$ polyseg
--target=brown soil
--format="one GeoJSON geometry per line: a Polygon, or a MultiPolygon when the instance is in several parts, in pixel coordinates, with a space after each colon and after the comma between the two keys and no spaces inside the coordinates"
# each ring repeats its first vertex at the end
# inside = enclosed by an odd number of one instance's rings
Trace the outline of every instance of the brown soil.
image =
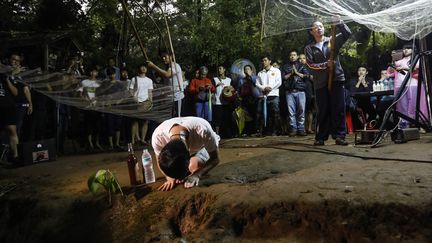
{"type": "Polygon", "coordinates": [[[311,147],[312,137],[300,138],[274,137],[227,140],[221,144],[221,164],[214,169],[209,177],[202,179],[198,188],[185,189],[180,186],[169,192],[160,192],[155,189],[164,181],[157,171],[158,181],[150,186],[128,187],[127,168],[125,162],[126,153],[83,155],[63,157],[56,161],[13,169],[0,169],[0,188],[13,188],[0,198],[0,242],[180,242],[399,242],[429,242],[432,237],[432,178],[432,154],[430,147],[432,136],[424,134],[421,139],[404,144],[395,144],[388,142],[375,149],[357,146],[342,147],[333,145],[334,141],[328,141],[325,147],[311,147]],[[126,196],[115,195],[111,207],[104,192],[93,195],[87,190],[87,178],[99,169],[110,169],[118,178],[126,196]]]}

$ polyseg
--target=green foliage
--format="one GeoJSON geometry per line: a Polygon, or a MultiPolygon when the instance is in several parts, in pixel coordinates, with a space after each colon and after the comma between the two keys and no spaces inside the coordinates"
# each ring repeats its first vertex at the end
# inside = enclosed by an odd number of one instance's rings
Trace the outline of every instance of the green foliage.
{"type": "Polygon", "coordinates": [[[108,170],[100,170],[88,178],[88,186],[89,190],[93,193],[96,193],[100,188],[104,188],[108,194],[109,191],[110,192],[114,193],[118,191],[122,191],[115,176],[108,170]]]}
{"type": "Polygon", "coordinates": [[[357,68],[360,64],[368,66],[369,76],[373,78],[377,78],[381,69],[385,67],[389,61],[391,50],[395,49],[398,40],[394,34],[373,32],[364,26],[352,22],[349,26],[353,34],[351,38],[348,40],[340,51],[340,59],[348,77],[356,74],[357,68]]]}
{"type": "Polygon", "coordinates": [[[68,29],[72,27],[77,27],[76,23],[77,24],[82,16],[81,7],[79,3],[74,0],[65,0],[61,1],[55,0],[42,0],[38,5],[36,12],[35,21],[40,29],[45,31],[47,30],[68,29]]]}
{"type": "Polygon", "coordinates": [[[2,16],[2,20],[0,22],[0,30],[7,31],[24,31],[30,28],[35,28],[33,23],[36,13],[35,9],[37,9],[39,0],[5,0],[0,2],[0,16],[2,16]]]}
{"type": "MultiPolygon", "coordinates": [[[[160,60],[158,56],[159,50],[169,47],[167,30],[164,17],[167,19],[177,60],[185,70],[190,72],[202,65],[207,65],[214,74],[218,65],[222,64],[228,67],[238,58],[247,58],[257,65],[262,54],[270,54],[274,61],[286,62],[288,53],[291,49],[302,53],[307,41],[307,31],[284,34],[261,39],[261,14],[260,1],[240,0],[172,0],[160,1],[162,9],[152,0],[143,0],[139,1],[127,1],[140,36],[150,59],[156,62],[160,60]]],[[[119,61],[128,63],[129,67],[134,67],[145,61],[129,23],[124,21],[124,12],[118,0],[15,0],[0,1],[0,13],[2,17],[0,24],[0,31],[20,31],[73,30],[73,36],[81,45],[86,53],[85,61],[88,66],[95,64],[104,65],[108,57],[119,56],[119,61]],[[83,3],[87,6],[84,10],[83,3]]],[[[395,47],[397,40],[393,34],[374,33],[362,25],[350,23],[353,35],[341,50],[341,60],[345,69],[352,72],[358,64],[371,62],[372,67],[376,65],[375,61],[386,55],[395,47]]]]}
{"type": "Polygon", "coordinates": [[[236,59],[241,57],[251,59],[256,61],[264,48],[260,40],[261,19],[258,1],[248,1],[244,0],[234,1],[221,0],[209,1],[197,1],[201,4],[194,3],[189,0],[179,0],[176,5],[180,11],[186,14],[176,16],[170,20],[177,22],[176,25],[183,26],[172,35],[183,36],[191,36],[187,39],[187,43],[175,43],[175,46],[183,46],[177,49],[180,56],[186,56],[186,66],[195,67],[202,65],[208,65],[211,69],[215,70],[216,66],[220,64],[230,65],[236,59]],[[187,45],[191,48],[182,48],[187,45]]]}

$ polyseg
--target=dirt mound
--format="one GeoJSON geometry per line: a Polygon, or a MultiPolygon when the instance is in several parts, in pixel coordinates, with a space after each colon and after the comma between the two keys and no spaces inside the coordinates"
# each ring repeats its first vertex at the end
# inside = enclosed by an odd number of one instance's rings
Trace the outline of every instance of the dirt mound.
{"type": "Polygon", "coordinates": [[[123,160],[124,154],[117,155],[117,160],[112,154],[65,158],[65,160],[12,170],[0,170],[0,187],[5,193],[0,198],[0,242],[177,242],[181,241],[202,242],[414,242],[429,242],[432,237],[432,180],[429,148],[432,137],[427,137],[427,142],[389,146],[371,150],[366,148],[327,146],[318,148],[310,146],[312,139],[302,138],[294,142],[279,139],[233,140],[225,143],[221,153],[221,164],[211,171],[210,177],[201,179],[200,187],[187,190],[180,186],[169,192],[160,192],[155,189],[164,181],[159,173],[158,180],[153,185],[134,188],[123,187],[126,196],[115,195],[110,206],[104,192],[93,195],[89,193],[86,182],[89,175],[102,168],[110,169],[118,178],[121,185],[128,185],[127,168],[123,160]]]}
{"type": "Polygon", "coordinates": [[[117,195],[114,199],[113,205],[109,206],[105,196],[101,195],[90,200],[73,202],[63,213],[52,208],[47,204],[34,199],[18,199],[4,200],[0,202],[0,212],[2,216],[0,222],[0,242],[147,242],[189,240],[208,242],[219,241],[235,241],[240,239],[254,241],[267,241],[271,239],[275,241],[322,242],[426,242],[432,237],[431,204],[422,209],[394,203],[388,204],[369,204],[358,201],[328,200],[324,199],[314,202],[299,200],[257,204],[253,201],[226,202],[216,195],[208,192],[188,193],[182,196],[178,193],[167,198],[161,197],[162,193],[150,194],[148,188],[142,188],[124,197],[117,195]]]}

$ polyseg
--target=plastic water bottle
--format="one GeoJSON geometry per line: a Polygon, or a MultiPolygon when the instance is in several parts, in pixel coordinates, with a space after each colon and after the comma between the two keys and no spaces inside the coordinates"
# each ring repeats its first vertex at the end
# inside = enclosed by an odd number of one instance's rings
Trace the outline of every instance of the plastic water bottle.
{"type": "Polygon", "coordinates": [[[382,81],[379,81],[379,91],[384,91],[384,85],[382,81]]]}
{"type": "Polygon", "coordinates": [[[377,91],[377,81],[373,81],[373,90],[374,92],[377,91]]]}
{"type": "Polygon", "coordinates": [[[395,80],[391,79],[389,81],[389,88],[390,90],[394,90],[394,81],[395,80]]]}
{"type": "Polygon", "coordinates": [[[383,82],[384,87],[384,91],[390,90],[389,89],[389,83],[388,79],[384,79],[383,82]]]}
{"type": "Polygon", "coordinates": [[[142,157],[143,171],[146,185],[147,184],[155,182],[155,175],[153,167],[151,154],[149,153],[147,149],[144,149],[143,152],[142,157]]]}

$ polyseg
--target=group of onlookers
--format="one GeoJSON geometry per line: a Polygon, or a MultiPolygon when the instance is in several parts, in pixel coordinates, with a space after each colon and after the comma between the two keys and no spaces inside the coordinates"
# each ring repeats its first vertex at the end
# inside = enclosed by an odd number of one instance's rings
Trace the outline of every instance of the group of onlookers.
{"type": "Polygon", "coordinates": [[[277,62],[273,62],[269,54],[261,57],[262,70],[255,74],[253,64],[243,65],[242,75],[237,79],[231,79],[223,64],[217,67],[217,75],[212,79],[208,78],[208,69],[204,66],[200,67],[185,89],[186,98],[184,106],[194,106],[193,113],[186,115],[195,115],[210,121],[216,132],[224,137],[278,135],[284,134],[293,136],[297,135],[304,136],[313,132],[313,112],[314,108],[313,93],[313,87],[308,68],[305,64],[305,56],[294,51],[289,52],[290,61],[281,68],[277,62]],[[307,113],[308,124],[305,117],[307,113]]]}
{"type": "MultiPolygon", "coordinates": [[[[271,55],[263,55],[261,59],[261,69],[255,74],[253,64],[243,65],[239,78],[231,79],[226,67],[219,64],[213,78],[209,78],[209,69],[205,66],[199,67],[187,81],[179,64],[175,62],[170,52],[161,52],[161,58],[166,67],[162,68],[150,61],[139,65],[130,79],[128,69],[116,67],[114,59],[109,59],[105,68],[96,65],[85,68],[79,58],[71,58],[65,73],[79,77],[85,77],[74,89],[75,95],[91,104],[96,102],[97,97],[109,95],[112,99],[123,98],[117,96],[126,94],[132,96],[138,104],[151,103],[153,99],[153,90],[160,85],[171,86],[173,91],[172,116],[195,116],[203,118],[211,123],[216,133],[224,137],[279,135],[302,136],[316,132],[315,145],[322,145],[328,134],[322,131],[322,126],[335,126],[326,123],[337,123],[346,120],[327,117],[333,113],[325,112],[331,105],[333,110],[341,105],[340,111],[350,111],[356,129],[376,127],[393,98],[390,94],[377,100],[368,96],[356,96],[360,92],[372,92],[373,78],[368,77],[368,71],[365,65],[358,67],[357,76],[348,82],[334,82],[331,96],[338,97],[340,92],[345,101],[329,98],[326,83],[326,76],[320,76],[321,64],[314,64],[312,54],[317,45],[311,44],[305,48],[305,54],[293,50],[287,53],[288,62],[282,65],[273,61],[271,55]],[[146,75],[150,70],[164,81],[155,82],[146,75]]],[[[111,150],[122,150],[122,141],[146,145],[149,130],[154,124],[150,121],[91,110],[80,110],[74,107],[60,104],[58,108],[57,131],[59,153],[65,153],[64,142],[69,139],[73,141],[74,148],[79,149],[74,142],[79,141],[89,150],[103,150],[105,145],[111,150]]],[[[24,129],[32,130],[26,139],[31,140],[44,138],[43,129],[47,106],[41,105],[38,112],[34,113],[35,102],[32,102],[32,94],[40,100],[44,96],[39,93],[31,91],[19,74],[23,69],[20,63],[21,59],[20,55],[12,54],[8,66],[2,64],[2,69],[0,88],[1,128],[6,127],[12,158],[17,159],[17,145],[24,129]],[[28,127],[22,128],[23,123],[30,114],[34,118],[28,127]]],[[[378,82],[394,83],[395,92],[399,89],[410,62],[413,48],[405,45],[403,58],[395,63],[395,67],[382,70],[378,82]]],[[[413,99],[416,95],[416,82],[410,82],[408,94],[398,102],[397,109],[411,117],[415,115],[413,99]]],[[[344,71],[336,64],[336,80],[344,71]]],[[[344,136],[336,143],[345,146],[344,136]]],[[[416,68],[412,76],[417,80],[418,72],[416,68]]],[[[345,116],[345,112],[334,114],[336,117],[345,116]]],[[[401,126],[409,126],[406,121],[402,119],[401,126]]],[[[338,124],[341,128],[345,129],[345,124],[338,124]]]]}

